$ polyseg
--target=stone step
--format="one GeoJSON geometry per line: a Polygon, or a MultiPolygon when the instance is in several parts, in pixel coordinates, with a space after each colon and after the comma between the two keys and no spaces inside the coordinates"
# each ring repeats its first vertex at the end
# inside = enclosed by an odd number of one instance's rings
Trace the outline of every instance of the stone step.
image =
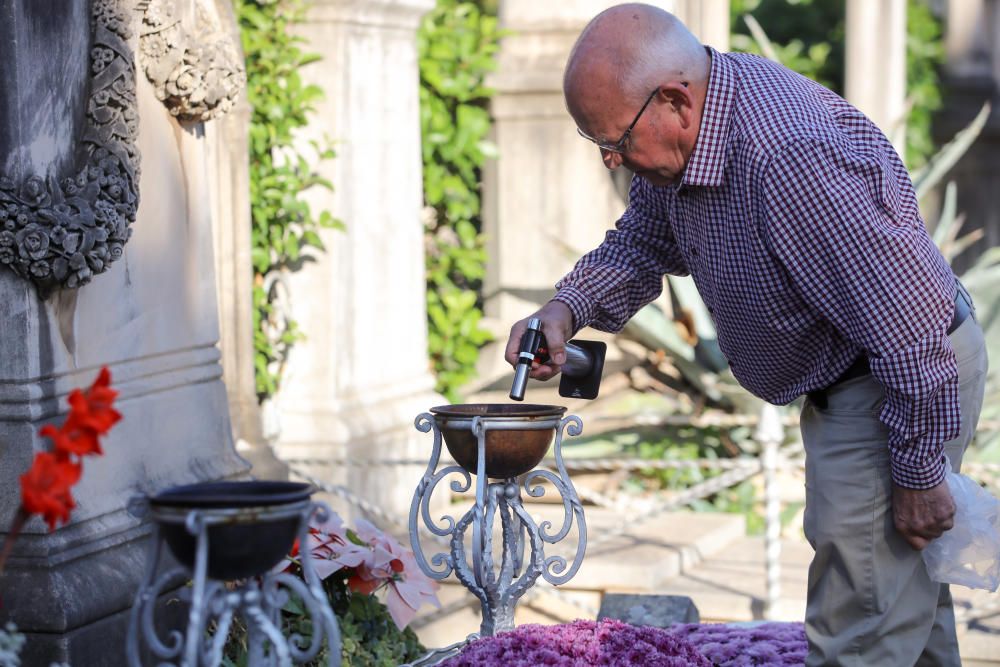
{"type": "MultiPolygon", "coordinates": [[[[628,520],[621,511],[595,507],[585,507],[588,535],[588,547],[580,570],[566,586],[574,589],[627,592],[650,592],[660,590],[666,580],[692,567],[745,533],[745,520],[741,515],[716,513],[672,512],[630,526],[627,533],[607,540],[602,537],[619,530],[628,520]]],[[[562,515],[559,507],[532,505],[530,510],[539,518],[546,517],[556,526],[561,525],[562,515]]],[[[560,553],[572,553],[576,543],[573,539],[570,549],[560,549],[560,553]]]]}

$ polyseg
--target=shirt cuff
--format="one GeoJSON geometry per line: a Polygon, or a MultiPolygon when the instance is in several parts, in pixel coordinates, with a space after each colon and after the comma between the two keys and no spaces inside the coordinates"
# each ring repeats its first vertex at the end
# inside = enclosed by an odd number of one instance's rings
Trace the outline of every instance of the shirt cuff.
{"type": "Polygon", "coordinates": [[[576,287],[570,286],[565,286],[560,288],[553,298],[553,300],[563,303],[569,308],[573,316],[573,329],[574,333],[593,322],[593,314],[596,309],[590,297],[576,287]]]}
{"type": "Polygon", "coordinates": [[[944,453],[932,456],[923,462],[907,463],[892,459],[890,464],[892,477],[895,484],[902,487],[913,489],[930,489],[944,481],[948,470],[944,453]]]}

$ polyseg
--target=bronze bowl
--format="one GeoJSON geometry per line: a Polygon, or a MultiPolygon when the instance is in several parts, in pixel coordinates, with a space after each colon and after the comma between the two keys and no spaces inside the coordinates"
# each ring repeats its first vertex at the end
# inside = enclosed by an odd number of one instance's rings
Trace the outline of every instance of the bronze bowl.
{"type": "Polygon", "coordinates": [[[473,419],[479,417],[486,428],[485,447],[485,472],[487,477],[504,479],[518,476],[532,470],[545,456],[566,408],[559,406],[523,404],[465,404],[433,407],[430,411],[434,416],[448,450],[457,463],[469,472],[476,474],[478,461],[478,440],[472,429],[473,419]]]}
{"type": "Polygon", "coordinates": [[[167,489],[150,499],[153,519],[159,524],[161,534],[177,561],[194,571],[197,539],[186,530],[185,521],[189,512],[198,509],[207,524],[208,544],[207,575],[215,580],[236,580],[264,574],[282,560],[291,550],[314,489],[310,484],[278,481],[226,481],[194,484],[167,489]]]}

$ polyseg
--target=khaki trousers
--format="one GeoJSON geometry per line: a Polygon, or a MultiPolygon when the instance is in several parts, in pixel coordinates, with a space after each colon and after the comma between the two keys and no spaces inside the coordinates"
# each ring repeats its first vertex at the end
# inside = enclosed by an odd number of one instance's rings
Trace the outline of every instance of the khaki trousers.
{"type": "MultiPolygon", "coordinates": [[[[949,666],[960,664],[952,602],[948,586],[930,581],[919,552],[911,548],[894,529],[891,501],[892,492],[886,428],[877,418],[883,395],[881,385],[870,376],[851,379],[828,391],[828,408],[821,410],[807,400],[801,414],[801,430],[806,453],[806,505],[803,531],[816,552],[809,569],[806,620],[806,632],[809,645],[808,666],[831,665],[878,667],[949,666]]],[[[956,470],[973,436],[983,400],[987,361],[983,332],[972,315],[949,337],[958,359],[962,424],[959,436],[945,445],[947,454],[956,470]]]]}

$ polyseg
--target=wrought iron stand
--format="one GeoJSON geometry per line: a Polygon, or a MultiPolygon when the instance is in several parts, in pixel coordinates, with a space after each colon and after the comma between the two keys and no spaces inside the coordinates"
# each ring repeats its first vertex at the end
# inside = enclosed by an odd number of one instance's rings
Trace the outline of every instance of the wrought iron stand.
{"type": "Polygon", "coordinates": [[[582,421],[575,416],[528,420],[492,419],[488,416],[477,416],[462,420],[450,420],[449,428],[468,428],[478,441],[477,470],[468,470],[456,464],[437,470],[442,446],[442,432],[434,415],[424,412],[415,419],[415,428],[424,433],[434,430],[433,449],[428,466],[416,489],[410,511],[409,524],[411,546],[422,571],[440,581],[453,573],[480,600],[483,618],[479,634],[486,636],[513,629],[515,605],[540,576],[550,584],[559,585],[571,579],[580,567],[586,547],[586,527],[583,508],[563,462],[561,448],[564,430],[574,437],[582,432],[582,421]],[[555,429],[554,452],[558,473],[541,467],[520,476],[490,482],[485,472],[487,433],[492,430],[522,430],[555,429]],[[476,474],[475,503],[457,522],[452,516],[442,516],[439,524],[431,518],[429,502],[439,482],[450,474],[464,475],[464,480],[452,480],[450,486],[457,493],[467,492],[472,486],[471,473],[476,474]],[[558,531],[552,531],[550,521],[536,522],[522,504],[521,489],[534,499],[545,494],[541,479],[550,482],[561,496],[564,512],[563,524],[558,531]],[[428,561],[423,551],[418,530],[418,518],[433,535],[450,540],[450,553],[437,553],[428,561]],[[545,556],[545,545],[558,543],[570,533],[575,517],[579,541],[571,565],[561,555],[545,556]],[[493,530],[497,513],[500,517],[502,544],[498,546],[493,543],[493,530]],[[466,552],[465,536],[472,525],[472,558],[470,563],[466,552]],[[499,550],[499,567],[494,557],[499,550]]]}
{"type": "MultiPolygon", "coordinates": [[[[208,578],[209,528],[214,525],[230,524],[247,514],[247,508],[210,508],[189,510],[153,508],[157,522],[183,525],[196,540],[194,569],[175,568],[156,576],[164,545],[159,525],[155,522],[146,576],[131,610],[127,647],[129,667],[141,667],[140,647],[143,640],[160,667],[195,667],[221,665],[223,648],[235,613],[242,615],[248,630],[249,665],[256,667],[287,667],[316,658],[325,637],[329,646],[330,664],[340,666],[340,630],[309,558],[300,559],[305,581],[291,574],[270,572],[234,584],[208,578]],[[185,575],[192,576],[192,585],[181,589],[178,597],[190,604],[186,633],[173,629],[165,640],[157,634],[154,616],[157,600],[164,591],[185,575]],[[280,610],[293,594],[304,603],[312,620],[313,632],[308,644],[298,634],[286,638],[281,631],[280,610]]],[[[250,520],[269,521],[301,517],[298,533],[299,544],[306,544],[309,520],[314,513],[322,521],[330,511],[324,503],[305,502],[254,509],[250,520]]]]}

